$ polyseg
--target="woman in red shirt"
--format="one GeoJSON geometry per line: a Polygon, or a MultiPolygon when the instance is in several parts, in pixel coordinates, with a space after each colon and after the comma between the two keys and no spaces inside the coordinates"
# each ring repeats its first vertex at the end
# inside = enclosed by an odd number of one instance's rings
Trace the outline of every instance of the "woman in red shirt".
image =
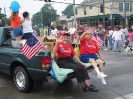
{"type": "Polygon", "coordinates": [[[85,32],[80,36],[80,51],[81,57],[80,57],[82,62],[86,63],[91,62],[91,63],[95,69],[97,73],[98,78],[101,78],[102,82],[102,83],[106,85],[106,83],[104,77],[108,76],[104,74],[103,71],[103,61],[102,61],[103,59],[100,52],[99,48],[96,42],[96,41],[93,40],[92,37],[93,39],[93,34],[91,30],[89,30],[85,32]],[[96,63],[98,63],[100,68],[100,72],[99,70],[96,63]],[[100,55],[99,56],[99,59],[98,56],[96,54],[100,55]]]}
{"type": "Polygon", "coordinates": [[[56,40],[56,44],[53,50],[54,55],[56,55],[58,59],[57,62],[58,66],[61,68],[66,68],[73,69],[76,75],[76,76],[78,83],[81,83],[83,90],[84,91],[91,91],[96,92],[100,91],[97,89],[91,84],[90,83],[89,79],[90,79],[87,72],[87,66],[82,64],[82,63],[78,57],[77,56],[71,44],[69,43],[70,39],[70,34],[66,32],[62,35],[62,40],[61,42],[57,41],[56,40]],[[76,62],[72,59],[74,58],[77,62],[76,62]]]}

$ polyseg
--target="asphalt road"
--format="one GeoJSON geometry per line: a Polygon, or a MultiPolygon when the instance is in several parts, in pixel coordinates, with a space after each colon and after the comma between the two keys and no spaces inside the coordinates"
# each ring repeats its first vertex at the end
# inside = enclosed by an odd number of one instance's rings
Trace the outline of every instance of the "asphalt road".
{"type": "Polygon", "coordinates": [[[108,76],[106,78],[107,84],[106,86],[102,85],[101,81],[96,77],[96,72],[94,71],[90,72],[89,75],[91,79],[91,83],[95,85],[100,91],[96,93],[92,92],[83,92],[81,88],[80,84],[77,83],[76,79],[73,79],[69,81],[66,81],[58,86],[57,87],[54,91],[52,90],[56,87],[57,83],[52,83],[44,82],[43,88],[40,90],[35,92],[33,89],[30,93],[22,93],[17,90],[13,82],[13,80],[11,76],[6,75],[2,73],[0,73],[0,99],[133,99],[133,55],[129,56],[131,55],[126,56],[119,52],[107,51],[102,51],[103,56],[106,61],[105,72],[108,76]]]}

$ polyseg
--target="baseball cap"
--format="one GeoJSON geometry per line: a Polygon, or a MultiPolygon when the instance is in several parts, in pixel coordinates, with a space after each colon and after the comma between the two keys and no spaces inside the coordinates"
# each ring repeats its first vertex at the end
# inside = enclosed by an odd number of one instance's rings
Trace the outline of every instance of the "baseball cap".
{"type": "Polygon", "coordinates": [[[112,29],[112,26],[108,26],[108,29],[112,29]]]}
{"type": "Polygon", "coordinates": [[[70,33],[69,32],[65,32],[61,35],[64,36],[70,36],[70,33]]]}

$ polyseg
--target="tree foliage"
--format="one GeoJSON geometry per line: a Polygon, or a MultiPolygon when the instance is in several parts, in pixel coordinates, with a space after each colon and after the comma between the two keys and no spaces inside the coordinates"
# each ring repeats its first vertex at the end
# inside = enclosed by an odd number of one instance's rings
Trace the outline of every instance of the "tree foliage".
{"type": "Polygon", "coordinates": [[[36,25],[40,23],[43,23],[44,26],[48,26],[46,25],[50,26],[51,22],[51,21],[55,21],[58,15],[57,16],[57,11],[52,7],[54,6],[50,6],[52,5],[47,3],[45,4],[44,5],[39,12],[35,13],[32,18],[33,24],[35,25],[36,23],[36,25]]]}
{"type": "MultiPolygon", "coordinates": [[[[5,26],[5,19],[6,15],[2,13],[0,13],[0,28],[1,27],[5,26]]],[[[0,12],[1,12],[2,8],[0,8],[0,12]]]]}
{"type": "Polygon", "coordinates": [[[66,16],[73,16],[74,15],[73,10],[73,5],[71,4],[67,6],[63,12],[62,10],[62,14],[66,16]]]}

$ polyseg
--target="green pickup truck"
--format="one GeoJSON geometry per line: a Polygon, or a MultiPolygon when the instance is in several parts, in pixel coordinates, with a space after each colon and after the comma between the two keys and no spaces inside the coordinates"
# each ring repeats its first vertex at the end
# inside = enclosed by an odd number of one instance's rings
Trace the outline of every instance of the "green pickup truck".
{"type": "Polygon", "coordinates": [[[18,90],[22,92],[27,92],[33,88],[35,83],[35,81],[47,81],[48,71],[42,69],[42,61],[43,57],[40,57],[39,53],[36,54],[35,57],[30,60],[28,59],[21,53],[19,45],[14,47],[14,45],[12,43],[12,41],[15,41],[13,34],[13,30],[9,27],[0,27],[0,71],[2,72],[13,76],[14,82],[18,90]]]}

